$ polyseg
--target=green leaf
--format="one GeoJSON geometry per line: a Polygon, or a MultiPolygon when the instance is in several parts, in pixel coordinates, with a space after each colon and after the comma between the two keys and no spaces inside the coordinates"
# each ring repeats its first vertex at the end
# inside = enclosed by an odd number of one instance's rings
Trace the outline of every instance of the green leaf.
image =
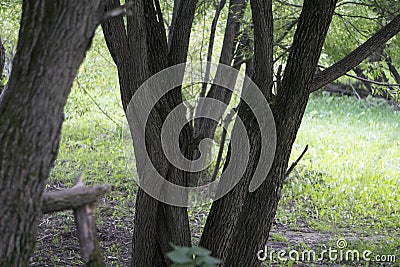
{"type": "Polygon", "coordinates": [[[190,251],[193,254],[197,256],[206,256],[211,255],[211,251],[208,250],[204,248],[200,247],[192,247],[190,251]]]}
{"type": "Polygon", "coordinates": [[[188,254],[189,248],[185,248],[177,247],[172,251],[166,254],[167,257],[174,263],[184,264],[193,262],[193,258],[189,255],[188,254]]]}

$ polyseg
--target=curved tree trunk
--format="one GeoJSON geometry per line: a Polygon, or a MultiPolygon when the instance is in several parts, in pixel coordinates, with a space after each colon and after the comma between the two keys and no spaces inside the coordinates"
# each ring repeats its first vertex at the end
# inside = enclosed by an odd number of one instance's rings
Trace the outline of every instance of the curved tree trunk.
{"type": "Polygon", "coordinates": [[[82,61],[89,46],[102,13],[101,0],[63,0],[57,1],[45,0],[35,1],[25,0],[23,4],[23,11],[18,45],[8,88],[0,95],[0,215],[0,266],[28,266],[29,259],[34,247],[36,230],[42,207],[41,199],[46,180],[57,153],[65,103],[78,68],[82,61]]]}

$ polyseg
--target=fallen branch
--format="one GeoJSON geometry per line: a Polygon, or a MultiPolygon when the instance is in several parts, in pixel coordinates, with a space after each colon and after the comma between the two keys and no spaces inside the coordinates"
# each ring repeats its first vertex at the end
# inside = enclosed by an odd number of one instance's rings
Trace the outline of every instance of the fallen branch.
{"type": "Polygon", "coordinates": [[[43,202],[42,211],[45,214],[47,214],[66,210],[77,209],[87,204],[95,203],[99,198],[110,190],[110,185],[91,186],[87,186],[80,184],[71,188],[62,191],[48,192],[43,194],[42,198],[43,202]]]}

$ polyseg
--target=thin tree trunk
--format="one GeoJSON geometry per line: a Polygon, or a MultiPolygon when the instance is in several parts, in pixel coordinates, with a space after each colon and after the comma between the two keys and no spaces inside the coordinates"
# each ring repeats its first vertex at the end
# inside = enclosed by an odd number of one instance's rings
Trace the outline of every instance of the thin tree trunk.
{"type": "MultiPolygon", "coordinates": [[[[212,60],[213,51],[214,49],[215,35],[220,14],[226,3],[226,0],[221,0],[216,9],[214,18],[213,19],[211,26],[209,41],[209,43],[207,55],[207,62],[211,62],[212,60]]],[[[207,83],[203,83],[201,91],[199,97],[205,97],[207,89],[207,83]]],[[[209,80],[210,71],[210,67],[211,66],[207,65],[205,75],[205,80],[209,80]]]]}
{"type": "Polygon", "coordinates": [[[394,65],[391,58],[387,55],[384,52],[384,55],[383,55],[388,66],[389,70],[391,73],[397,84],[400,84],[400,74],[397,69],[394,65]]]}
{"type": "MultiPolygon", "coordinates": [[[[2,77],[3,79],[3,74],[5,63],[5,49],[2,42],[1,37],[0,35],[0,87],[2,86],[1,81],[2,77]]],[[[1,92],[1,87],[0,89],[0,94],[1,92]]]]}
{"type": "Polygon", "coordinates": [[[71,0],[56,1],[44,0],[33,1],[25,0],[22,5],[23,11],[18,45],[8,88],[2,94],[0,98],[0,212],[0,266],[28,266],[30,256],[34,248],[37,224],[41,215],[42,203],[41,199],[46,180],[57,154],[62,123],[64,118],[63,113],[64,106],[78,68],[81,63],[90,44],[96,27],[100,21],[103,7],[100,0],[89,0],[85,1],[71,0]]]}
{"type": "MultiPolygon", "coordinates": [[[[224,260],[226,259],[238,217],[242,209],[243,203],[250,181],[257,164],[260,151],[260,135],[259,130],[254,122],[254,118],[246,104],[242,101],[239,106],[239,110],[238,115],[243,122],[247,130],[251,153],[248,164],[243,177],[240,181],[227,195],[213,203],[201,238],[200,245],[211,250],[217,258],[224,260]]],[[[265,1],[257,0],[251,2],[254,19],[255,34],[254,38],[259,42],[255,56],[257,63],[255,64],[259,70],[263,72],[258,75],[260,79],[258,84],[264,95],[268,95],[273,83],[272,69],[273,43],[273,36],[272,31],[273,27],[272,6],[272,1],[265,1]],[[261,18],[259,21],[255,17],[261,18]]],[[[251,77],[254,72],[254,68],[252,60],[246,63],[246,74],[251,77]]],[[[225,166],[230,163],[228,160],[225,166]]]]}

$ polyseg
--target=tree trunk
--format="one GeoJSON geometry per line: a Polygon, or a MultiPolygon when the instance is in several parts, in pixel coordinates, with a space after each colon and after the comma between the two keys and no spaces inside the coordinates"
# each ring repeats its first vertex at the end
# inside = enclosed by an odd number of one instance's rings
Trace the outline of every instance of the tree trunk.
{"type": "Polygon", "coordinates": [[[384,59],[385,57],[385,62],[387,63],[389,70],[391,73],[397,84],[400,84],[400,74],[397,69],[394,65],[391,58],[385,53],[383,53],[384,59]]]}
{"type": "MultiPolygon", "coordinates": [[[[254,121],[254,117],[247,106],[242,102],[239,106],[239,117],[243,121],[247,131],[250,142],[250,149],[251,153],[248,165],[245,171],[244,176],[236,186],[224,197],[214,202],[207,220],[201,240],[200,245],[213,251],[215,257],[225,260],[229,249],[236,223],[243,206],[243,202],[252,176],[256,167],[260,153],[260,136],[259,129],[254,121]]],[[[256,72],[259,71],[255,81],[260,88],[264,95],[271,95],[271,91],[273,80],[272,64],[273,58],[273,28],[272,1],[253,0],[251,4],[253,15],[255,46],[255,61],[256,72]]],[[[246,65],[246,74],[252,73],[251,67],[246,65]]]]}
{"type": "MultiPolygon", "coordinates": [[[[214,203],[209,216],[201,244],[212,249],[224,262],[223,266],[257,266],[261,265],[256,256],[257,252],[267,240],[269,232],[276,210],[280,196],[280,192],[286,172],[291,149],[307,103],[309,88],[316,68],[326,33],[329,27],[336,1],[322,2],[315,0],[307,0],[304,6],[283,80],[277,96],[273,98],[271,107],[275,116],[278,139],[278,144],[274,162],[266,180],[259,189],[252,193],[247,193],[252,175],[257,165],[261,143],[258,129],[254,126],[248,129],[252,153],[249,164],[244,176],[240,182],[228,195],[214,203]],[[212,235],[214,243],[210,240],[212,235]]],[[[267,97],[272,87],[271,81],[258,79],[255,81],[267,97]]],[[[255,70],[256,76],[263,77],[263,73],[271,73],[270,68],[256,62],[255,70]]],[[[272,16],[271,9],[266,6],[264,13],[272,16]]],[[[258,35],[270,36],[270,34],[259,31],[258,35]]],[[[255,7],[261,4],[256,2],[251,6],[255,7]]],[[[272,64],[272,58],[269,58],[268,64],[272,64]]],[[[271,22],[263,24],[271,25],[271,22]]],[[[255,123],[253,116],[253,121],[250,125],[255,123]]]]}
{"type": "MultiPolygon", "coordinates": [[[[125,111],[133,95],[142,83],[152,75],[166,68],[186,61],[192,24],[197,0],[181,1],[175,1],[173,22],[171,26],[168,43],[167,44],[165,29],[159,24],[160,16],[152,1],[135,1],[132,10],[134,15],[127,18],[127,32],[122,18],[115,18],[102,24],[108,48],[118,68],[122,99],[125,111]],[[119,44],[120,40],[114,37],[122,37],[122,44],[119,44]]],[[[169,241],[176,245],[190,246],[191,242],[189,224],[186,208],[172,207],[156,200],[139,188],[136,203],[132,257],[131,266],[166,266],[168,262],[164,254],[171,249],[169,241]]],[[[171,91],[156,104],[150,115],[146,129],[146,147],[154,166],[165,179],[176,184],[186,185],[186,174],[171,165],[163,154],[160,137],[162,124],[169,112],[182,102],[181,88],[177,88],[171,91]]],[[[192,137],[190,128],[184,127],[183,143],[189,144],[192,137]]],[[[119,5],[120,0],[110,0],[106,9],[111,9],[119,5]]],[[[146,178],[138,177],[141,181],[146,178]]],[[[142,168],[138,162],[138,169],[142,168]]]]}
{"type": "Polygon", "coordinates": [[[0,37],[0,94],[2,90],[1,89],[2,86],[1,82],[2,77],[3,79],[3,74],[5,63],[5,49],[2,43],[1,36],[0,37]]]}
{"type": "Polygon", "coordinates": [[[34,1],[25,0],[23,4],[23,11],[18,45],[8,88],[0,95],[0,188],[0,215],[0,266],[28,266],[29,259],[34,247],[37,224],[41,215],[42,203],[41,199],[46,180],[56,157],[57,153],[65,103],[78,68],[82,61],[89,46],[102,13],[101,0],[80,1],[76,0],[52,1],[48,0],[34,1]]]}
{"type": "MultiPolygon", "coordinates": [[[[238,41],[239,33],[241,22],[246,6],[246,0],[231,0],[229,6],[229,11],[223,42],[219,63],[226,65],[231,66],[234,58],[235,49],[238,41]]],[[[218,124],[219,123],[213,120],[205,118],[195,119],[194,128],[194,138],[196,139],[199,137],[213,139],[218,124]]],[[[208,94],[207,93],[207,98],[212,98],[220,101],[226,104],[229,104],[232,93],[230,90],[214,85],[212,85],[208,94]]],[[[209,106],[199,106],[196,111],[200,114],[205,114],[207,109],[214,108],[209,106]]],[[[222,114],[224,112],[219,111],[217,112],[222,114]]],[[[235,78],[231,80],[235,83],[235,78]]],[[[241,64],[236,67],[240,68],[241,64]]],[[[197,153],[198,151],[193,152],[197,153]]]]}

